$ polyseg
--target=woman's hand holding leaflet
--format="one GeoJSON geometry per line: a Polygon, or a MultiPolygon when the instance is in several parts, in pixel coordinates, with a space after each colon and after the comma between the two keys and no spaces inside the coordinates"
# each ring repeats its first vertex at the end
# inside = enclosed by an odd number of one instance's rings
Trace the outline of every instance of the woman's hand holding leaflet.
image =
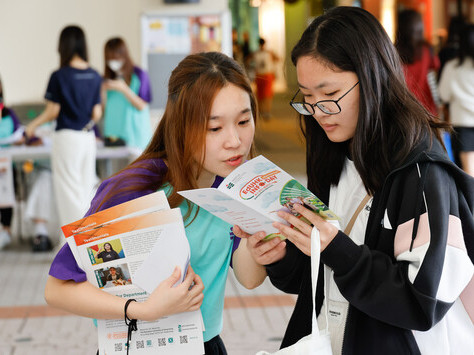
{"type": "Polygon", "coordinates": [[[135,308],[130,312],[135,318],[147,321],[152,321],[168,315],[197,310],[200,308],[204,297],[203,292],[204,286],[200,277],[189,267],[186,277],[182,283],[175,287],[172,286],[181,278],[181,271],[177,266],[170,277],[159,284],[146,301],[141,303],[135,302],[129,306],[135,308]]]}
{"type": "Polygon", "coordinates": [[[286,243],[277,237],[269,241],[265,241],[264,239],[266,235],[265,232],[259,232],[252,235],[245,232],[237,226],[233,226],[233,232],[236,236],[245,240],[247,248],[253,259],[260,265],[267,265],[282,259],[286,253],[286,243]]]}
{"type": "Polygon", "coordinates": [[[332,224],[328,222],[312,211],[298,204],[295,204],[294,209],[312,224],[305,223],[302,219],[283,211],[278,212],[278,216],[284,219],[295,228],[274,221],[273,226],[279,229],[280,233],[284,235],[299,249],[305,254],[309,256],[311,255],[311,232],[314,225],[320,231],[321,247],[321,253],[338,233],[338,228],[332,224]]]}

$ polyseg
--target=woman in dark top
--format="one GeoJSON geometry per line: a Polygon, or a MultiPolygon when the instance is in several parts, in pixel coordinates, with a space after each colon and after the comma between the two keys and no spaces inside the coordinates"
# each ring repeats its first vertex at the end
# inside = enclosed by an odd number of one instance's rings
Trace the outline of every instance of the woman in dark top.
{"type": "Polygon", "coordinates": [[[115,251],[110,243],[106,243],[102,246],[104,247],[100,249],[99,250],[95,257],[97,259],[102,258],[103,262],[107,262],[112,260],[119,259],[120,257],[116,251],[115,251]]]}
{"type": "Polygon", "coordinates": [[[58,51],[60,55],[60,68],[51,74],[45,96],[46,102],[45,110],[24,129],[27,137],[33,136],[37,127],[44,123],[55,120],[56,124],[52,147],[51,158],[55,196],[61,225],[67,224],[81,218],[87,210],[90,196],[97,181],[95,169],[96,159],[96,140],[92,126],[102,117],[102,110],[100,102],[100,91],[102,80],[101,76],[89,66],[85,34],[80,27],[74,26],[67,26],[62,30],[59,40],[58,51]]]}

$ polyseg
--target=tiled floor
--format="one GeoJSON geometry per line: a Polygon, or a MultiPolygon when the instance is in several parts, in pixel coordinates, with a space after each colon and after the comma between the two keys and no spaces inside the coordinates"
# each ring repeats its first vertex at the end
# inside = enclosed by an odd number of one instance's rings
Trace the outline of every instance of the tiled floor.
{"type": "MultiPolygon", "coordinates": [[[[48,270],[55,253],[32,254],[27,245],[17,243],[0,252],[0,355],[18,355],[95,354],[97,347],[97,335],[91,320],[67,314],[47,306],[43,298],[43,292],[48,270]]],[[[260,350],[274,351],[278,348],[295,301],[294,296],[284,294],[274,288],[268,280],[254,290],[247,290],[240,286],[230,271],[227,284],[224,317],[224,328],[221,334],[230,355],[243,355],[254,354],[260,350]]],[[[273,161],[303,183],[305,182],[304,154],[302,141],[298,134],[296,118],[289,108],[287,95],[278,95],[274,105],[274,117],[267,121],[259,122],[256,135],[256,144],[258,152],[273,161]]]]}

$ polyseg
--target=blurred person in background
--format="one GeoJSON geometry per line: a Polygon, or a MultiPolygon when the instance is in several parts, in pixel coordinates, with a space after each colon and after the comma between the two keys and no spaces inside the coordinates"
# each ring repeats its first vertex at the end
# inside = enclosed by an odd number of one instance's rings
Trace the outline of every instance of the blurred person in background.
{"type": "Polygon", "coordinates": [[[96,173],[96,140],[93,127],[102,115],[102,108],[100,102],[100,91],[102,79],[98,72],[91,68],[88,62],[86,39],[83,30],[77,26],[67,26],[61,32],[59,40],[58,50],[60,57],[60,68],[51,74],[45,95],[46,103],[45,110],[26,127],[25,132],[27,137],[32,137],[37,127],[46,122],[56,120],[56,127],[53,135],[51,159],[54,191],[61,225],[65,225],[81,218],[86,211],[97,180],[96,173]]]}
{"type": "Polygon", "coordinates": [[[459,55],[460,41],[460,37],[462,29],[465,25],[465,19],[461,16],[454,16],[450,21],[448,29],[448,36],[446,41],[443,45],[438,54],[440,62],[440,66],[438,74],[438,78],[440,78],[444,67],[446,63],[450,60],[455,58],[459,55]]]}
{"type": "Polygon", "coordinates": [[[104,135],[106,139],[106,145],[112,145],[119,140],[128,146],[138,148],[140,152],[147,146],[151,138],[151,130],[149,104],[152,98],[150,81],[147,73],[135,65],[131,59],[126,45],[123,39],[117,37],[106,41],[104,52],[105,62],[104,79],[102,91],[102,99],[104,110],[104,135]]]}
{"type": "MultiPolygon", "coordinates": [[[[17,116],[13,110],[5,106],[4,101],[3,86],[0,78],[0,150],[1,148],[17,142],[23,138],[22,134],[21,125],[17,116]]],[[[7,246],[11,241],[11,226],[13,211],[13,206],[5,206],[0,209],[0,250],[7,246]]],[[[4,205],[6,201],[2,201],[3,193],[0,197],[0,205],[4,205]]],[[[3,168],[0,172],[1,175],[6,174],[3,168]]],[[[0,178],[7,178],[7,175],[2,176],[0,178]]]]}
{"type": "Polygon", "coordinates": [[[428,81],[428,75],[436,73],[439,69],[440,65],[439,58],[434,54],[433,50],[424,38],[424,27],[421,14],[416,11],[411,9],[401,11],[398,15],[398,21],[395,45],[402,61],[406,82],[409,89],[432,115],[438,117],[438,108],[428,81]]]}
{"type": "MultiPolygon", "coordinates": [[[[401,58],[406,82],[409,89],[426,109],[434,116],[438,117],[442,120],[446,120],[439,95],[437,85],[437,76],[440,66],[440,59],[435,55],[432,47],[424,38],[424,27],[421,14],[414,10],[408,9],[400,12],[398,16],[398,22],[397,35],[395,45],[401,58]]],[[[449,127],[442,134],[443,143],[451,160],[454,161],[454,157],[451,146],[451,141],[449,127]]]]}
{"type": "Polygon", "coordinates": [[[259,44],[259,50],[253,53],[253,59],[255,63],[256,75],[255,79],[257,90],[257,97],[260,114],[264,120],[270,118],[273,96],[274,95],[273,88],[273,83],[275,79],[275,64],[278,60],[278,58],[274,52],[265,47],[266,40],[260,37],[259,44]]]}
{"type": "Polygon", "coordinates": [[[452,136],[452,145],[456,161],[469,175],[474,176],[474,24],[469,24],[461,31],[460,42],[458,57],[447,62],[442,73],[439,84],[439,91],[441,99],[449,105],[449,114],[451,123],[454,129],[452,136]]]}
{"type": "MultiPolygon", "coordinates": [[[[28,174],[34,171],[31,188],[26,199],[25,214],[26,219],[25,222],[31,223],[33,227],[32,250],[36,252],[47,251],[52,250],[52,243],[50,238],[48,225],[52,223],[51,227],[56,227],[56,212],[52,187],[52,180],[50,171],[46,168],[33,169],[34,164],[30,161],[23,165],[21,174],[28,174]]],[[[23,134],[24,129],[14,111],[10,108],[4,106],[3,95],[3,87],[0,79],[0,108],[1,112],[0,129],[0,149],[6,149],[11,145],[17,145],[26,144],[33,145],[42,144],[42,140],[37,137],[33,137],[26,141],[23,134]]],[[[13,212],[13,207],[0,208],[1,227],[0,232],[0,250],[11,242],[11,227],[13,212]]],[[[2,198],[0,195],[0,203],[2,203],[2,198]]]]}

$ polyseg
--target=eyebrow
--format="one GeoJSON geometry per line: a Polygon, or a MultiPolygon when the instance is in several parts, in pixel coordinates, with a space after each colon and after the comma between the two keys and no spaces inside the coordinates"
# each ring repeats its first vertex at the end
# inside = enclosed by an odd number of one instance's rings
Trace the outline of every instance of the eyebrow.
{"type": "MultiPolygon", "coordinates": [[[[250,108],[246,108],[242,110],[241,110],[239,114],[239,115],[243,115],[252,111],[251,110],[250,108]]],[[[208,119],[212,120],[215,120],[220,118],[222,116],[218,116],[218,115],[216,116],[212,116],[208,119]]]]}
{"type": "MultiPolygon", "coordinates": [[[[325,81],[314,87],[314,89],[317,89],[322,88],[328,85],[329,85],[329,83],[325,81]]],[[[303,89],[308,89],[310,88],[306,87],[298,82],[298,86],[303,89]]]]}

